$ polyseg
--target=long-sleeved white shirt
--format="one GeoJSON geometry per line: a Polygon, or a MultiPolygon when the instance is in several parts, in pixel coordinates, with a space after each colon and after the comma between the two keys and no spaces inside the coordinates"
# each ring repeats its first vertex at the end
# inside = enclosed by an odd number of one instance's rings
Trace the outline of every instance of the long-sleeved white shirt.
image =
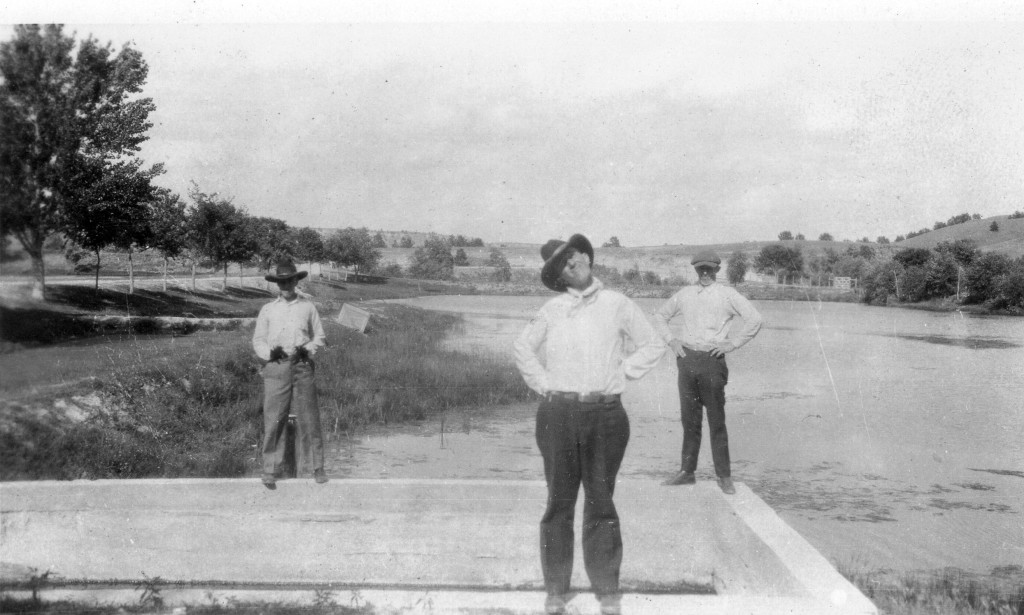
{"type": "Polygon", "coordinates": [[[687,348],[700,351],[709,351],[729,340],[735,349],[743,346],[757,334],[762,324],[762,317],[750,302],[733,288],[716,283],[706,286],[697,285],[684,287],[667,300],[653,315],[653,325],[666,343],[676,338],[687,348]],[[743,321],[743,328],[730,338],[730,323],[738,315],[743,321]]]}
{"type": "Polygon", "coordinates": [[[282,296],[263,306],[258,316],[252,340],[253,347],[258,357],[265,361],[269,361],[271,349],[280,345],[289,357],[300,347],[304,347],[311,357],[326,344],[325,333],[315,305],[307,299],[299,296],[288,302],[282,296]]]}
{"type": "Polygon", "coordinates": [[[529,387],[543,395],[552,391],[612,394],[623,393],[626,379],[638,379],[656,366],[665,350],[664,345],[640,308],[632,301],[620,293],[605,288],[597,279],[582,293],[571,288],[547,302],[514,342],[514,353],[517,366],[529,387]],[[625,340],[630,341],[634,349],[630,355],[625,353],[625,340]]]}

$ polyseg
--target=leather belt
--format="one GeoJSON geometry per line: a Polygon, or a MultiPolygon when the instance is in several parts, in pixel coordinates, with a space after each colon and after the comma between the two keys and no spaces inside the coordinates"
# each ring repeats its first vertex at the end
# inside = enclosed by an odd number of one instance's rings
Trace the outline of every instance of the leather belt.
{"type": "Polygon", "coordinates": [[[546,398],[550,401],[558,400],[579,402],[580,403],[598,403],[602,404],[618,402],[620,399],[620,394],[605,394],[597,392],[583,393],[552,391],[547,393],[546,398]]]}

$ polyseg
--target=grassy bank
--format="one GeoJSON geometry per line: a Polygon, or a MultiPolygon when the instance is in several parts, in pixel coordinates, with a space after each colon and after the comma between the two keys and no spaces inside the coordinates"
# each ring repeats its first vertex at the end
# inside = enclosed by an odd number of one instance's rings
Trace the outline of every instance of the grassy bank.
{"type": "MultiPolygon", "coordinates": [[[[249,347],[250,328],[232,332],[199,332],[183,338],[124,337],[108,344],[91,344],[79,359],[68,359],[74,349],[57,348],[28,350],[39,365],[62,365],[69,377],[57,388],[31,386],[27,381],[0,403],[0,480],[161,477],[228,477],[245,475],[254,467],[261,423],[259,363],[249,347]]],[[[327,322],[328,347],[316,357],[322,418],[329,435],[347,432],[362,425],[419,419],[454,407],[494,405],[527,398],[527,389],[508,359],[464,354],[441,349],[439,342],[460,321],[457,316],[386,304],[376,306],[367,336],[327,322]]],[[[3,357],[13,365],[31,355],[14,352],[3,357]]]]}
{"type": "Polygon", "coordinates": [[[930,573],[899,574],[886,570],[868,570],[863,567],[839,565],[838,570],[879,608],[880,612],[889,615],[1024,615],[1024,586],[1020,581],[1023,570],[1019,565],[994,570],[987,576],[974,575],[952,568],[930,573]]]}

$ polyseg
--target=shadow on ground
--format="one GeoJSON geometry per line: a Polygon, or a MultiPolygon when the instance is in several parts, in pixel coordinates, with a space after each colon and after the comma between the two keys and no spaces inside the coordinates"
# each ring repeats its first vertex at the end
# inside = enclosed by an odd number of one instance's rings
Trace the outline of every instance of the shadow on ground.
{"type": "Polygon", "coordinates": [[[130,294],[121,290],[68,285],[47,287],[45,303],[22,301],[10,302],[0,307],[0,341],[10,344],[26,345],[45,344],[104,333],[91,319],[95,316],[129,316],[142,319],[137,325],[146,327],[146,319],[159,316],[172,316],[192,318],[228,318],[255,317],[261,305],[274,297],[269,291],[251,288],[229,288],[225,291],[215,292],[206,291],[192,292],[171,288],[167,292],[139,289],[130,294]]]}

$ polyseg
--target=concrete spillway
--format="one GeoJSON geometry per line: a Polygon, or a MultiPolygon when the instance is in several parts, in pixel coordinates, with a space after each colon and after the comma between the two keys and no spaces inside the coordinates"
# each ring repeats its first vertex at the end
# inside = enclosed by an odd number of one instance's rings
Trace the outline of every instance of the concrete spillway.
{"type": "MultiPolygon", "coordinates": [[[[243,600],[302,601],[329,591],[339,604],[368,601],[386,611],[430,608],[429,612],[472,612],[542,613],[543,587],[538,554],[538,523],[545,504],[545,485],[538,481],[419,480],[334,480],[322,486],[305,479],[281,481],[273,492],[251,479],[140,480],[2,483],[0,487],[0,583],[5,594],[24,594],[39,575],[49,572],[41,595],[93,601],[110,599],[159,578],[165,604],[204,602],[215,595],[243,600]]],[[[745,485],[737,483],[737,495],[724,496],[712,482],[688,487],[664,487],[653,481],[626,480],[617,485],[615,499],[621,518],[624,547],[622,575],[623,613],[877,613],[875,607],[745,485]]],[[[579,613],[597,613],[598,605],[589,591],[578,546],[573,585],[581,592],[569,603],[579,613]]]]}

